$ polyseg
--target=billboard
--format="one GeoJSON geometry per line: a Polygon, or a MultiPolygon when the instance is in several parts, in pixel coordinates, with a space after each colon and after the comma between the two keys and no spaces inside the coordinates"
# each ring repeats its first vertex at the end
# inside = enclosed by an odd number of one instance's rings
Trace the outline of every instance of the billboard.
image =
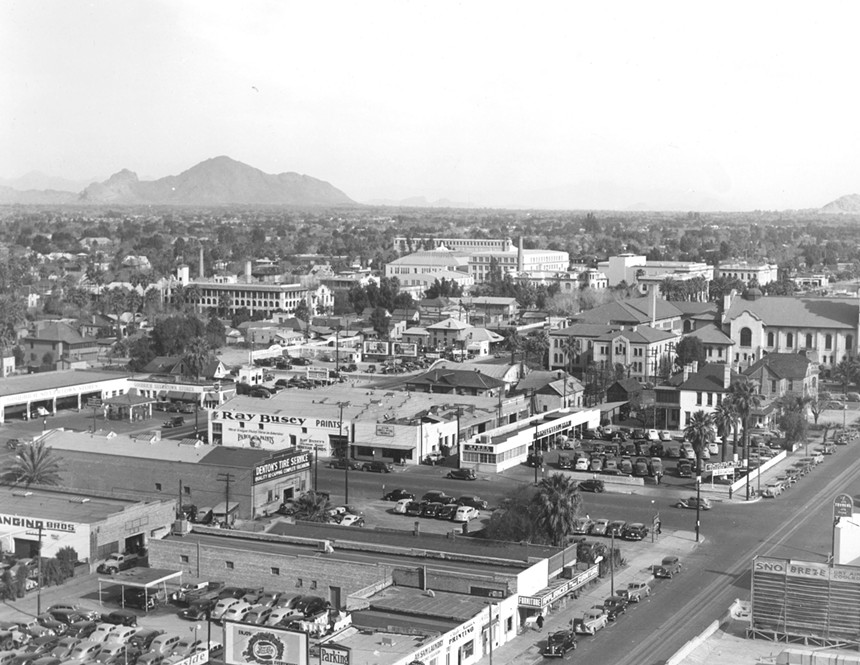
{"type": "Polygon", "coordinates": [[[396,356],[407,356],[414,357],[418,355],[418,346],[414,343],[402,343],[396,342],[392,344],[392,354],[396,356]]]}
{"type": "Polygon", "coordinates": [[[224,625],[224,660],[227,665],[308,665],[308,633],[285,630],[278,628],[239,623],[227,621],[224,625]]]}
{"type": "Polygon", "coordinates": [[[275,479],[276,478],[302,471],[310,468],[311,464],[310,454],[307,452],[296,452],[289,450],[274,455],[261,464],[255,465],[253,477],[253,484],[257,484],[275,479]]]}
{"type": "Polygon", "coordinates": [[[368,341],[363,344],[364,351],[364,355],[368,355],[387,356],[389,353],[389,344],[385,341],[368,341]]]}
{"type": "Polygon", "coordinates": [[[349,648],[332,644],[320,644],[320,661],[321,665],[351,665],[351,653],[349,648]]]}

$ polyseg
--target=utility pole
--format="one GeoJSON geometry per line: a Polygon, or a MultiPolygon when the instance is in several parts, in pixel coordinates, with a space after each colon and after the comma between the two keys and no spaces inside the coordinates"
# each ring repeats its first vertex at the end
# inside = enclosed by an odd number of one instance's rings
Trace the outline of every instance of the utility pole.
{"type": "MultiPolygon", "coordinates": [[[[348,435],[347,436],[347,441],[344,447],[345,494],[345,504],[349,504],[349,468],[351,464],[351,457],[349,448],[348,435]]],[[[339,443],[343,438],[343,433],[342,429],[343,423],[343,409],[351,404],[347,401],[337,402],[339,409],[339,443]]]]}
{"type": "Polygon", "coordinates": [[[38,549],[37,564],[38,568],[37,577],[38,584],[37,589],[37,616],[41,614],[41,603],[42,577],[42,536],[43,530],[42,523],[41,520],[38,524],[38,549]]]}
{"type": "Polygon", "coordinates": [[[219,473],[216,479],[219,481],[225,482],[225,523],[229,528],[230,520],[230,483],[234,480],[235,476],[230,473],[219,473]]]}

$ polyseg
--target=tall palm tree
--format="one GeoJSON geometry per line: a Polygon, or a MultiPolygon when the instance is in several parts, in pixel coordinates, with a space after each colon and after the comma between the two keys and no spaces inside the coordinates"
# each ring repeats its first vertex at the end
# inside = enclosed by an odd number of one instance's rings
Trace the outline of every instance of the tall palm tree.
{"type": "MultiPolygon", "coordinates": [[[[731,399],[727,394],[722,400],[713,413],[713,418],[719,434],[722,440],[721,453],[721,461],[726,461],[728,446],[728,438],[731,431],[736,433],[738,417],[731,399]]],[[[735,435],[735,442],[738,440],[735,435]]]]}
{"type": "Polygon", "coordinates": [[[552,545],[561,546],[565,544],[569,535],[573,533],[573,524],[579,513],[582,501],[576,483],[571,476],[556,473],[540,481],[537,492],[533,500],[535,525],[552,545]]]}
{"type": "Polygon", "coordinates": [[[300,496],[295,503],[296,510],[294,517],[298,520],[313,522],[326,522],[328,518],[328,511],[331,507],[329,498],[324,494],[313,491],[308,491],[300,496]]]}
{"type": "Polygon", "coordinates": [[[748,451],[749,441],[749,420],[753,409],[759,407],[762,402],[762,396],[758,391],[758,385],[744,376],[733,381],[729,388],[729,393],[736,412],[741,421],[744,451],[748,451]]]}
{"type": "Polygon", "coordinates": [[[202,292],[200,288],[197,284],[191,283],[185,287],[185,302],[191,305],[194,312],[198,311],[198,306],[202,299],[202,292]]]}
{"type": "Polygon", "coordinates": [[[184,364],[189,372],[193,373],[195,378],[199,379],[201,373],[209,361],[210,355],[210,346],[208,341],[203,337],[196,337],[191,339],[186,347],[183,357],[184,364]]]}
{"type": "Polygon", "coordinates": [[[507,333],[505,343],[507,348],[511,353],[511,359],[510,364],[512,365],[516,362],[515,359],[516,352],[520,350],[522,346],[522,339],[514,327],[507,333]]]}
{"type": "Polygon", "coordinates": [[[580,346],[580,341],[570,334],[565,340],[563,344],[563,350],[566,362],[565,365],[568,372],[572,374],[573,372],[573,367],[578,358],[580,346]]]}
{"type": "Polygon", "coordinates": [[[702,469],[702,452],[714,438],[714,423],[712,415],[700,410],[693,413],[685,430],[685,437],[691,444],[696,456],[696,541],[699,542],[700,530],[700,496],[702,469]]]}
{"type": "Polygon", "coordinates": [[[55,455],[52,448],[46,446],[43,440],[29,445],[25,445],[18,448],[16,455],[4,474],[4,479],[12,484],[23,484],[27,486],[34,484],[55,486],[59,484],[60,478],[59,472],[60,468],[59,460],[55,455]]]}

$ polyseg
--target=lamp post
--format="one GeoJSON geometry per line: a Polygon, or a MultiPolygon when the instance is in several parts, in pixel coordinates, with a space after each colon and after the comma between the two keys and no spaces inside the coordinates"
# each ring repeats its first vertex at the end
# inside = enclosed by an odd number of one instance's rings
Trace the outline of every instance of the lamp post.
{"type": "Polygon", "coordinates": [[[701,504],[700,499],[701,479],[701,451],[697,451],[696,485],[696,542],[698,543],[700,539],[700,522],[701,504]]]}
{"type": "Polygon", "coordinates": [[[614,574],[614,547],[615,531],[613,528],[610,532],[611,539],[610,560],[610,578],[611,584],[610,595],[615,596],[614,574]]]}

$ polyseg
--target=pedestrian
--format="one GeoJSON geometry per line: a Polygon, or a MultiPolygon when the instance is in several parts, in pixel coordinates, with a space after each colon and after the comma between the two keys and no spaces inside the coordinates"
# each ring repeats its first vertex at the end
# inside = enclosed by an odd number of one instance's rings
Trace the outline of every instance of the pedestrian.
{"type": "Polygon", "coordinates": [[[538,630],[542,630],[544,623],[544,619],[542,614],[538,616],[536,621],[538,628],[538,630]]]}

